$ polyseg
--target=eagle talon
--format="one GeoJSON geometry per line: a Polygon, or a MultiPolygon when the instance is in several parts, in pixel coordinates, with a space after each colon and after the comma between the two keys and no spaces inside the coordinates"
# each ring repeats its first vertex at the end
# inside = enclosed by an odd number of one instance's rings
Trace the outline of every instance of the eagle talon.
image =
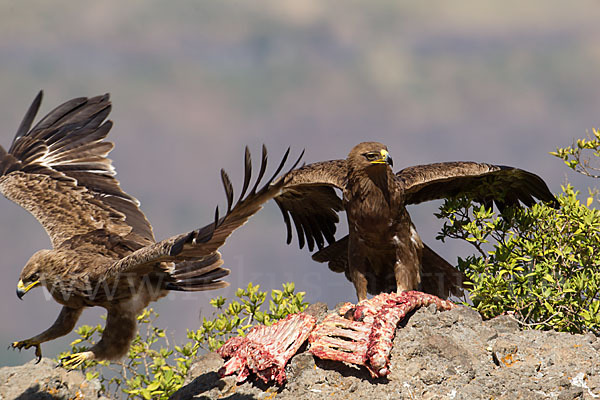
{"type": "Polygon", "coordinates": [[[17,341],[13,342],[8,348],[12,347],[13,349],[17,349],[20,351],[23,349],[28,349],[31,347],[35,347],[35,355],[37,358],[36,364],[40,362],[42,358],[41,344],[39,342],[28,339],[29,340],[17,341]]]}
{"type": "Polygon", "coordinates": [[[74,369],[80,366],[84,362],[88,360],[88,355],[84,352],[80,353],[77,353],[66,356],[61,359],[58,366],[62,367],[66,369],[74,369]]]}

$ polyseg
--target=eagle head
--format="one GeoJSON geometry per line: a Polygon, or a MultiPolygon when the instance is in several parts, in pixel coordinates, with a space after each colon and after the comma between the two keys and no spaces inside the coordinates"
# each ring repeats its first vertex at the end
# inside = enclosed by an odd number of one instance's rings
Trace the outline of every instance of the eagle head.
{"type": "Polygon", "coordinates": [[[378,142],[364,142],[355,146],[349,153],[348,158],[354,164],[364,168],[372,166],[393,166],[393,161],[385,145],[378,142]]]}
{"type": "Polygon", "coordinates": [[[29,290],[42,284],[42,279],[44,263],[43,261],[49,250],[40,250],[31,257],[21,272],[16,292],[20,300],[29,290]]]}

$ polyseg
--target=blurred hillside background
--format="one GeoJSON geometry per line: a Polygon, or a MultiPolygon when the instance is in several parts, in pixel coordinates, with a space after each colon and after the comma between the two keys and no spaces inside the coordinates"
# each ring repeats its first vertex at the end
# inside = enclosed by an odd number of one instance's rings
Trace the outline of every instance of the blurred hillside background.
{"type": "MultiPolygon", "coordinates": [[[[295,154],[306,148],[305,162],[343,158],[358,141],[377,140],[387,144],[397,167],[448,160],[472,160],[517,166],[541,175],[555,194],[568,179],[585,194],[595,182],[578,177],[547,152],[566,145],[600,123],[600,4],[596,1],[565,2],[552,0],[508,1],[330,1],[326,0],[218,1],[40,1],[0,1],[0,143],[7,148],[22,117],[38,90],[45,89],[41,115],[72,97],[112,93],[114,127],[109,138],[117,144],[111,155],[123,188],[140,200],[159,240],[210,223],[216,205],[225,203],[218,170],[225,167],[240,191],[244,145],[249,145],[257,161],[261,143],[267,144],[273,165],[289,145],[295,154]]],[[[341,301],[356,300],[353,287],[345,278],[312,261],[308,252],[285,244],[285,228],[276,205],[270,204],[234,235],[222,250],[227,267],[232,269],[229,289],[195,294],[172,294],[152,306],[162,315],[157,323],[183,342],[186,330],[197,328],[200,316],[212,313],[208,300],[219,295],[232,297],[235,290],[251,281],[266,289],[280,288],[281,282],[294,281],[310,302],[325,301],[331,306],[341,301]]],[[[6,199],[0,199],[0,365],[17,365],[34,358],[33,349],[19,353],[5,348],[13,341],[33,336],[50,326],[61,308],[41,290],[32,291],[21,303],[14,293],[20,270],[34,251],[51,246],[45,232],[33,217],[6,199]]],[[[452,242],[444,244],[434,239],[442,224],[433,215],[440,202],[409,208],[422,238],[452,263],[472,249],[452,242]]],[[[42,345],[45,356],[56,356],[76,335],[42,345]]],[[[79,323],[100,323],[101,308],[86,311],[79,323]]]]}

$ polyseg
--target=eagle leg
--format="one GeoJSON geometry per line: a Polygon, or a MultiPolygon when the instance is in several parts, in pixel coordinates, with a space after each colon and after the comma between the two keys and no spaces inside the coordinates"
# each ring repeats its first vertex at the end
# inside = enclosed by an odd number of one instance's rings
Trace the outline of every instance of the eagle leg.
{"type": "Polygon", "coordinates": [[[349,262],[347,274],[354,286],[357,294],[358,301],[362,301],[367,299],[368,287],[368,280],[367,278],[368,272],[371,267],[368,255],[369,255],[369,248],[361,244],[359,236],[356,234],[349,236],[348,253],[348,260],[349,262]]]}
{"type": "Polygon", "coordinates": [[[129,303],[125,303],[108,309],[106,324],[100,340],[93,346],[86,351],[69,355],[60,360],[59,365],[67,369],[73,369],[78,367],[86,361],[99,360],[113,360],[123,357],[127,352],[137,330],[136,316],[138,310],[132,310],[128,309],[129,303]]]}
{"type": "Polygon", "coordinates": [[[353,283],[357,294],[358,301],[366,300],[367,296],[367,292],[368,282],[366,275],[363,270],[365,263],[357,262],[355,260],[362,260],[362,258],[356,258],[350,257],[350,264],[349,273],[350,279],[353,283]]]}
{"type": "Polygon", "coordinates": [[[106,324],[100,341],[92,347],[85,353],[88,360],[94,359],[99,360],[113,360],[121,358],[128,352],[130,345],[136,334],[137,330],[137,314],[141,310],[129,309],[129,303],[124,303],[108,310],[106,324]]]}
{"type": "MultiPolygon", "coordinates": [[[[405,246],[399,246],[396,250],[396,261],[394,265],[394,273],[398,295],[406,291],[416,290],[419,286],[421,280],[420,276],[422,253],[422,244],[409,247],[408,252],[405,246]]],[[[421,243],[420,239],[416,236],[417,239],[410,239],[417,243],[421,243]]]]}
{"type": "Polygon", "coordinates": [[[355,288],[358,300],[361,301],[367,299],[367,280],[365,276],[357,270],[353,270],[351,274],[352,278],[355,288]]]}
{"type": "Polygon", "coordinates": [[[37,363],[41,360],[42,355],[41,348],[41,343],[49,341],[65,335],[72,331],[83,309],[81,308],[72,308],[64,306],[63,307],[56,320],[53,325],[41,334],[25,340],[13,342],[11,346],[16,349],[27,349],[34,346],[36,349],[35,354],[38,358],[37,363]]]}

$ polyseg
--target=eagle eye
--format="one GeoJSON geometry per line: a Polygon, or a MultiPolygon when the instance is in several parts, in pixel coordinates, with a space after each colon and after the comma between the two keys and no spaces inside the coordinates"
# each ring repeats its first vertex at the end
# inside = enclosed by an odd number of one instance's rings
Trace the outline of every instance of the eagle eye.
{"type": "Polygon", "coordinates": [[[362,154],[365,156],[368,161],[375,161],[381,158],[381,154],[377,152],[369,152],[362,154]]]}
{"type": "Polygon", "coordinates": [[[32,273],[34,274],[31,274],[27,280],[29,282],[33,282],[39,280],[39,275],[36,273],[32,273]]]}

